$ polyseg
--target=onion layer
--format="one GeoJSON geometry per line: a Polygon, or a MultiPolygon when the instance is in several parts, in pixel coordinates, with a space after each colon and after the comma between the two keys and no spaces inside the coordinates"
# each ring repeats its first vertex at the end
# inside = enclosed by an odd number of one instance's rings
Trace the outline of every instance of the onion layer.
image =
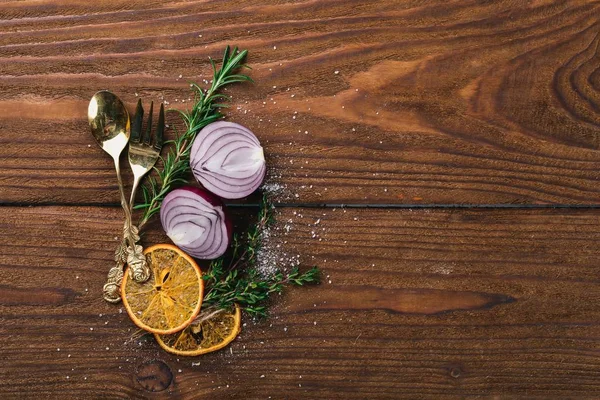
{"type": "Polygon", "coordinates": [[[224,121],[219,121],[210,124],[203,128],[197,135],[191,149],[190,158],[190,165],[196,179],[209,191],[223,198],[230,199],[239,199],[247,196],[256,190],[261,184],[264,179],[266,168],[263,150],[256,136],[248,129],[238,124],[224,121]]]}
{"type": "Polygon", "coordinates": [[[214,259],[224,254],[230,242],[232,230],[230,222],[226,215],[221,201],[207,191],[193,187],[183,187],[172,191],[164,198],[160,211],[160,217],[163,228],[174,244],[193,257],[201,259],[214,259]]]}

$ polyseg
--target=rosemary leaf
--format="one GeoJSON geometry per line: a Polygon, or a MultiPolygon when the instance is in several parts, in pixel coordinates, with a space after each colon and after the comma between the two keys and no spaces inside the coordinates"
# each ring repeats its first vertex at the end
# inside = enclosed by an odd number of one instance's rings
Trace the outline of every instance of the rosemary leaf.
{"type": "Polygon", "coordinates": [[[219,109],[225,106],[222,101],[228,101],[229,97],[218,92],[224,87],[231,84],[241,82],[253,82],[250,77],[236,72],[242,67],[250,68],[242,63],[248,54],[247,50],[238,51],[237,46],[231,50],[228,45],[224,53],[220,70],[214,60],[210,59],[213,70],[213,76],[211,87],[205,90],[196,84],[191,84],[195,93],[194,104],[190,110],[179,112],[186,126],[186,131],[182,134],[177,134],[177,138],[169,142],[169,149],[167,155],[162,158],[162,168],[154,168],[159,179],[149,178],[142,187],[144,201],[140,204],[134,205],[134,209],[144,210],[139,224],[140,228],[148,222],[158,211],[166,194],[176,186],[187,184],[187,175],[190,171],[189,159],[192,144],[196,135],[200,129],[222,117],[219,109]]]}
{"type": "Polygon", "coordinates": [[[219,309],[231,309],[235,303],[253,317],[263,317],[267,315],[267,301],[272,293],[281,293],[286,284],[301,285],[319,283],[320,271],[316,266],[302,273],[297,266],[285,275],[281,270],[268,277],[263,277],[255,267],[256,258],[255,256],[261,244],[262,233],[274,222],[273,207],[266,196],[264,195],[259,213],[257,223],[249,229],[244,240],[234,237],[230,260],[224,256],[211,262],[208,270],[204,275],[206,293],[203,302],[203,306],[219,309]]]}

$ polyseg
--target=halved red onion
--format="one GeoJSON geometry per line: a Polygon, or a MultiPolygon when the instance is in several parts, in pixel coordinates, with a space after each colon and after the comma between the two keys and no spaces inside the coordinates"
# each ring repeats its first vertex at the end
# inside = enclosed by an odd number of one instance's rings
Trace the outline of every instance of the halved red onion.
{"type": "Polygon", "coordinates": [[[193,257],[201,259],[214,259],[224,254],[231,240],[232,229],[230,221],[227,216],[220,200],[208,192],[198,188],[187,186],[172,191],[164,198],[160,211],[161,222],[164,230],[174,244],[193,257]]]}
{"type": "Polygon", "coordinates": [[[190,158],[190,165],[195,177],[206,189],[223,198],[230,199],[239,199],[247,196],[256,190],[261,184],[264,179],[266,170],[264,154],[260,143],[254,134],[246,128],[238,124],[224,121],[219,121],[210,124],[203,128],[197,135],[191,149],[190,158]]]}

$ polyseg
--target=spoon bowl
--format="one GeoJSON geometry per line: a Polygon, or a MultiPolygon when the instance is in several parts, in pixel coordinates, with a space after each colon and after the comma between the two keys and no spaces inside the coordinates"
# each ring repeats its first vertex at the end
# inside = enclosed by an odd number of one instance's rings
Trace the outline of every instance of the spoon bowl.
{"type": "Polygon", "coordinates": [[[99,91],[91,98],[88,108],[88,119],[91,129],[92,134],[98,143],[113,159],[117,159],[128,143],[130,134],[130,122],[129,115],[125,106],[121,100],[114,94],[108,91],[99,91]]]}

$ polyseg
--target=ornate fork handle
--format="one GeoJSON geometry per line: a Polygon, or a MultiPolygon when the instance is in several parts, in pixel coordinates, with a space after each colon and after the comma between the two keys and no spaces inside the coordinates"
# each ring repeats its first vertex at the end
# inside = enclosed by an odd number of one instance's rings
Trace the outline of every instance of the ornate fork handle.
{"type": "MultiPolygon", "coordinates": [[[[149,278],[150,273],[142,246],[138,244],[139,240],[139,229],[132,222],[132,211],[136,192],[141,180],[146,173],[151,170],[159,157],[163,145],[164,123],[164,107],[161,103],[157,127],[154,135],[152,135],[152,121],[153,103],[151,103],[146,131],[142,136],[142,120],[144,111],[140,99],[136,108],[136,112],[131,125],[131,137],[129,143],[129,163],[134,174],[134,180],[130,200],[128,204],[121,190],[121,203],[125,211],[125,221],[123,229],[123,239],[115,252],[116,266],[109,271],[107,282],[104,287],[104,298],[110,302],[120,302],[120,288],[123,276],[123,264],[128,263],[130,276],[135,282],[144,282],[149,278]]],[[[119,178],[120,188],[121,183],[119,178]]]]}
{"type": "Polygon", "coordinates": [[[116,266],[111,269],[108,274],[107,281],[103,288],[103,295],[105,300],[114,303],[121,301],[120,292],[120,287],[123,275],[123,263],[126,262],[132,267],[132,276],[134,276],[142,282],[148,279],[150,273],[141,246],[136,244],[139,239],[138,229],[131,224],[131,208],[125,197],[124,192],[118,159],[116,159],[115,165],[122,207],[124,211],[125,215],[124,238],[117,250],[115,256],[116,266]]]}

